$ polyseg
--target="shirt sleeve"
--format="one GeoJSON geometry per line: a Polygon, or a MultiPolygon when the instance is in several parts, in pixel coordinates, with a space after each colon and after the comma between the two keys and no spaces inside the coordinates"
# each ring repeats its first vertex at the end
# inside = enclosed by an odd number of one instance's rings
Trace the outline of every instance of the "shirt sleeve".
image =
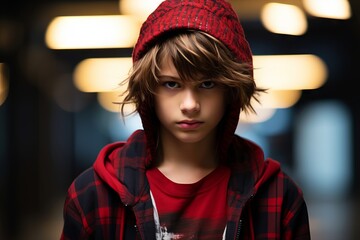
{"type": "Polygon", "coordinates": [[[304,199],[302,190],[290,179],[288,179],[287,184],[286,190],[284,198],[282,225],[283,225],[282,238],[280,239],[289,240],[311,240],[310,233],[309,218],[308,211],[306,203],[304,199]]]}
{"type": "Polygon", "coordinates": [[[86,223],[86,219],[80,206],[78,202],[77,195],[74,182],[69,188],[66,198],[63,211],[63,218],[64,222],[62,231],[60,239],[65,240],[86,239],[88,235],[86,230],[88,227],[86,223]]]}

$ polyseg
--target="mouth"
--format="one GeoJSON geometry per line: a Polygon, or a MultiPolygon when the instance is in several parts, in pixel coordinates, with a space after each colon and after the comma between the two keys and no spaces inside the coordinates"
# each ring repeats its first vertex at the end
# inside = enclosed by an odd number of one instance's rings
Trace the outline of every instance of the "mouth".
{"type": "Polygon", "coordinates": [[[191,130],[196,129],[202,125],[203,123],[202,121],[192,120],[185,120],[183,121],[177,122],[177,124],[180,128],[185,129],[191,130]]]}

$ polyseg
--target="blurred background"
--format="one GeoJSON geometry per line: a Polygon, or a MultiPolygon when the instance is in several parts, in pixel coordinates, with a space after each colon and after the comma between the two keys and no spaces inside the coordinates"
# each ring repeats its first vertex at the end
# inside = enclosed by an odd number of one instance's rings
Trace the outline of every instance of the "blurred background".
{"type": "MultiPolygon", "coordinates": [[[[105,144],[126,139],[130,133],[141,126],[138,116],[134,115],[122,121],[114,101],[118,101],[122,87],[118,83],[125,78],[131,66],[131,52],[142,21],[161,1],[131,0],[110,1],[82,0],[38,0],[32,1],[2,0],[0,7],[0,239],[42,240],[59,239],[62,225],[62,209],[67,188],[75,177],[93,163],[99,151],[105,144]]],[[[271,157],[280,161],[285,171],[294,178],[303,190],[308,206],[313,240],[351,240],[360,239],[359,167],[360,111],[359,105],[360,95],[358,91],[360,42],[360,2],[356,0],[298,0],[286,1],[248,0],[231,0],[232,4],[239,15],[254,54],[255,78],[258,85],[272,89],[267,95],[261,96],[262,104],[255,107],[259,115],[242,116],[236,133],[256,142],[264,148],[266,157],[271,157]]]]}

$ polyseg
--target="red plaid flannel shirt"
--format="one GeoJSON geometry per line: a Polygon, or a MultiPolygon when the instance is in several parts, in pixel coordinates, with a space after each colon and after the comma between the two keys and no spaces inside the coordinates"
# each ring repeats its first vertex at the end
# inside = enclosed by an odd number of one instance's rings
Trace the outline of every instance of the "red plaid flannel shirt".
{"type": "MultiPolygon", "coordinates": [[[[145,159],[148,154],[146,147],[146,140],[144,132],[140,130],[134,133],[126,143],[113,143],[103,148],[93,166],[85,171],[75,179],[69,188],[64,207],[64,222],[61,240],[70,239],[155,239],[155,227],[153,213],[153,208],[149,192],[150,191],[145,172],[147,168],[145,159]]],[[[282,171],[278,162],[269,159],[264,161],[262,150],[256,145],[242,138],[236,136],[231,145],[227,164],[231,166],[232,172],[228,189],[228,219],[226,233],[226,239],[257,239],[310,240],[310,235],[307,208],[301,190],[291,178],[282,171]]]]}

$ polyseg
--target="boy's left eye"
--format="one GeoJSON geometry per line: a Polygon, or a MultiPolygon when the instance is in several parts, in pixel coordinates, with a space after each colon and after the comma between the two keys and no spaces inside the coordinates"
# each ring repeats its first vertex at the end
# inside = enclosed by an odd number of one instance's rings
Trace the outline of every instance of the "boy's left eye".
{"type": "Polygon", "coordinates": [[[164,82],[163,85],[167,88],[172,89],[179,88],[180,86],[180,84],[174,81],[166,81],[168,82],[164,82]]]}
{"type": "Polygon", "coordinates": [[[216,84],[212,81],[205,81],[201,83],[200,86],[201,88],[210,89],[214,87],[215,87],[216,84]]]}

